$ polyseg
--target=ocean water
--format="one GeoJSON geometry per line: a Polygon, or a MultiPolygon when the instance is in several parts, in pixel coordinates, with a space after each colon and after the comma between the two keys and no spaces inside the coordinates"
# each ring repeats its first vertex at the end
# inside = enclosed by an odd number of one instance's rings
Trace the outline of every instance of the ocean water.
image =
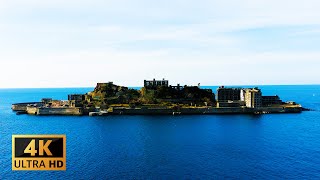
{"type": "Polygon", "coordinates": [[[260,86],[264,95],[278,95],[285,101],[293,100],[314,111],[297,114],[239,115],[169,116],[114,116],[104,117],[40,116],[16,115],[10,109],[12,103],[40,100],[43,97],[51,97],[55,99],[66,99],[68,93],[85,93],[94,88],[62,89],[0,89],[0,179],[226,179],[320,179],[320,85],[309,85],[307,86],[260,86]],[[67,171],[11,171],[11,138],[12,134],[67,134],[67,171]]]}

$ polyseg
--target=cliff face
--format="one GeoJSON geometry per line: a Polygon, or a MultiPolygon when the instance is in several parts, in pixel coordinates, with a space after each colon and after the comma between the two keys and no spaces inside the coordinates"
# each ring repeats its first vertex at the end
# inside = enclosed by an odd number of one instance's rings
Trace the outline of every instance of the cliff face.
{"type": "Polygon", "coordinates": [[[113,83],[109,82],[110,83],[98,83],[93,92],[96,93],[106,93],[104,94],[106,97],[110,97],[115,96],[120,93],[122,92],[125,93],[128,89],[127,87],[115,85],[113,83]]]}
{"type": "Polygon", "coordinates": [[[127,87],[115,85],[114,84],[110,82],[111,83],[98,83],[94,90],[89,94],[90,96],[90,102],[92,102],[96,105],[100,106],[102,105],[107,106],[111,104],[128,104],[139,99],[140,95],[140,94],[137,90],[131,89],[127,87]]]}

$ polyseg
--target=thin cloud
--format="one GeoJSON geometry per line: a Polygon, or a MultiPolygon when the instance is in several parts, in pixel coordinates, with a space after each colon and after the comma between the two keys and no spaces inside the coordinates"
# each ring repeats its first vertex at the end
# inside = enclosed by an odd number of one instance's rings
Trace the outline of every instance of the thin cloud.
{"type": "Polygon", "coordinates": [[[134,1],[70,0],[44,1],[36,0],[26,1],[22,0],[0,1],[0,66],[5,68],[0,73],[4,77],[11,73],[10,78],[1,78],[0,83],[1,87],[39,87],[94,86],[96,82],[113,81],[119,84],[134,86],[140,86],[144,78],[169,78],[172,83],[216,85],[225,84],[274,84],[319,83],[319,74],[316,69],[320,67],[320,55],[315,42],[319,32],[317,28],[320,24],[320,3],[314,0],[296,1],[280,0],[239,1],[235,0],[171,1],[159,1],[153,2],[144,0],[134,1]],[[279,34],[274,32],[284,32],[279,34]]]}

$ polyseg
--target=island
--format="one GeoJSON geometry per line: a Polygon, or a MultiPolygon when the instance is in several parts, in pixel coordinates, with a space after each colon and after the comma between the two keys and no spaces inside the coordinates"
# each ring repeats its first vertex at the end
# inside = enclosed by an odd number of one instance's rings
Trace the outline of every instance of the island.
{"type": "Polygon", "coordinates": [[[218,114],[258,114],[281,113],[299,113],[305,109],[299,104],[292,101],[283,102],[278,95],[270,96],[266,96],[262,95],[262,91],[257,87],[248,88],[219,86],[216,95],[211,89],[201,88],[200,83],[196,86],[190,86],[177,84],[177,86],[169,85],[169,81],[164,79],[160,80],[152,80],[144,80],[144,86],[139,89],[116,85],[112,82],[102,83],[98,83],[92,92],[84,94],[68,94],[68,100],[54,100],[51,98],[44,98],[39,102],[35,102],[17,103],[12,105],[12,110],[19,114],[44,115],[87,115],[94,116],[117,115],[183,115],[218,114]]]}

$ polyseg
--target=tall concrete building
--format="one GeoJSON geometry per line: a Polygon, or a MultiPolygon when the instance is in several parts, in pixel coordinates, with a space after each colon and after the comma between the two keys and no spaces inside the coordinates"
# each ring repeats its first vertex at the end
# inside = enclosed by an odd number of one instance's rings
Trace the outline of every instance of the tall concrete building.
{"type": "Polygon", "coordinates": [[[283,103],[279,96],[275,95],[276,96],[262,96],[262,106],[266,107],[274,105],[281,105],[283,103]]]}
{"type": "Polygon", "coordinates": [[[260,89],[256,88],[247,88],[249,89],[245,89],[245,98],[246,106],[250,108],[258,108],[262,106],[262,94],[260,89]]]}
{"type": "Polygon", "coordinates": [[[169,85],[169,84],[168,80],[162,79],[164,80],[158,80],[152,79],[154,80],[144,80],[144,87],[150,89],[155,89],[160,86],[163,86],[168,87],[169,85]]]}
{"type": "Polygon", "coordinates": [[[223,86],[222,86],[217,89],[217,101],[220,102],[236,101],[240,101],[241,97],[240,99],[241,88],[227,88],[223,86]]]}
{"type": "Polygon", "coordinates": [[[82,103],[85,99],[85,95],[83,94],[69,94],[68,96],[69,106],[72,107],[82,107],[83,105],[83,103],[82,103]]]}

